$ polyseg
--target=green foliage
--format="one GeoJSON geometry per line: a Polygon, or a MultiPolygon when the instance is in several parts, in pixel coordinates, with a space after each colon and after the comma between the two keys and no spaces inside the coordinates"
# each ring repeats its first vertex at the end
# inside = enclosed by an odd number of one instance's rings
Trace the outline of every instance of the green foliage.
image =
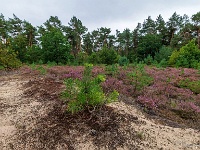
{"type": "Polygon", "coordinates": [[[0,66],[2,66],[6,69],[17,68],[21,66],[23,64],[20,62],[21,61],[16,58],[17,56],[12,50],[4,49],[0,49],[0,66]]]}
{"type": "Polygon", "coordinates": [[[177,65],[175,66],[180,67],[197,68],[198,66],[199,61],[200,63],[200,51],[195,43],[195,40],[193,40],[186,45],[181,48],[180,51],[174,51],[170,57],[169,62],[170,65],[177,65]]]}
{"type": "Polygon", "coordinates": [[[24,35],[20,34],[18,35],[11,40],[11,49],[15,51],[17,53],[18,53],[17,57],[20,61],[25,62],[26,48],[27,45],[26,38],[24,35]]]}
{"type": "Polygon", "coordinates": [[[40,65],[44,64],[43,60],[40,60],[36,63],[40,65]]]}
{"type": "Polygon", "coordinates": [[[32,64],[33,63],[37,63],[41,60],[43,60],[43,53],[42,49],[38,46],[37,46],[33,45],[35,46],[29,47],[28,48],[26,52],[25,59],[26,63],[32,64]]]}
{"type": "Polygon", "coordinates": [[[37,65],[34,63],[33,63],[28,66],[30,66],[32,70],[36,70],[40,72],[40,74],[45,75],[47,71],[42,65],[37,65]]]}
{"type": "Polygon", "coordinates": [[[95,79],[97,83],[105,82],[106,80],[106,79],[105,75],[101,74],[97,75],[97,77],[95,79]]]}
{"type": "Polygon", "coordinates": [[[198,72],[196,73],[200,74],[200,61],[197,66],[197,68],[198,72]]]}
{"type": "Polygon", "coordinates": [[[177,59],[179,56],[179,51],[176,50],[174,51],[173,52],[169,59],[169,65],[174,65],[175,64],[177,59]]]}
{"type": "Polygon", "coordinates": [[[129,61],[127,57],[123,56],[124,57],[120,57],[118,61],[118,64],[121,66],[127,66],[129,63],[129,61]]]}
{"type": "Polygon", "coordinates": [[[115,91],[109,94],[110,95],[105,95],[101,86],[100,85],[101,82],[105,81],[105,79],[103,75],[99,75],[95,78],[93,78],[91,73],[92,69],[92,66],[87,64],[85,67],[84,74],[83,72],[83,77],[81,80],[77,79],[74,79],[70,78],[65,80],[66,89],[65,90],[62,95],[64,97],[63,98],[67,99],[68,105],[67,110],[72,113],[76,113],[85,110],[95,109],[96,107],[104,105],[104,104],[112,102],[117,100],[119,95],[117,91],[115,91]]]}
{"type": "Polygon", "coordinates": [[[83,52],[79,52],[76,58],[77,63],[80,65],[84,64],[88,62],[88,57],[89,57],[87,53],[83,52]]]}
{"type": "Polygon", "coordinates": [[[127,28],[125,29],[124,30],[121,34],[118,30],[117,36],[119,43],[120,41],[121,50],[122,48],[121,55],[126,55],[124,56],[128,57],[130,50],[131,52],[132,46],[132,34],[130,30],[130,29],[127,28]]]}
{"type": "Polygon", "coordinates": [[[88,60],[89,58],[89,63],[96,64],[100,63],[100,59],[97,52],[93,52],[89,57],[88,60]]]}
{"type": "Polygon", "coordinates": [[[129,79],[131,83],[134,88],[134,92],[142,90],[144,87],[149,85],[153,82],[153,78],[148,75],[145,71],[144,66],[143,64],[138,64],[132,72],[128,74],[129,79]]]}
{"type": "Polygon", "coordinates": [[[119,56],[115,50],[114,49],[110,49],[106,47],[103,47],[102,50],[101,49],[98,53],[98,55],[100,59],[100,63],[110,65],[118,62],[119,56]]]}
{"type": "Polygon", "coordinates": [[[161,62],[156,65],[159,69],[160,68],[164,67],[164,68],[168,66],[168,61],[165,59],[163,59],[160,61],[161,62]]]}
{"type": "Polygon", "coordinates": [[[65,38],[63,34],[59,29],[53,28],[49,31],[46,31],[42,37],[42,43],[43,55],[44,63],[47,63],[49,61],[53,62],[54,60],[57,64],[60,63],[67,64],[70,54],[70,46],[65,38]]]}
{"type": "Polygon", "coordinates": [[[80,51],[81,51],[81,46],[82,36],[85,32],[86,34],[87,28],[82,24],[81,20],[80,20],[74,16],[73,16],[68,24],[69,24],[69,27],[65,28],[67,29],[67,36],[70,40],[69,39],[72,48],[72,52],[74,56],[75,58],[80,51]]]}
{"type": "Polygon", "coordinates": [[[180,86],[182,88],[188,88],[189,89],[196,94],[200,94],[200,80],[196,81],[192,81],[189,79],[183,79],[185,80],[181,80],[178,82],[178,86],[180,86]]]}
{"type": "Polygon", "coordinates": [[[52,62],[48,61],[47,64],[48,67],[52,67],[57,65],[56,62],[52,62]]]}
{"type": "Polygon", "coordinates": [[[137,49],[140,59],[144,59],[145,58],[149,55],[153,57],[153,59],[155,55],[159,50],[162,45],[161,44],[161,39],[158,35],[154,34],[148,34],[142,37],[141,38],[141,39],[138,45],[138,49],[137,49]]]}
{"type": "Polygon", "coordinates": [[[24,63],[39,63],[40,59],[44,63],[51,62],[55,62],[58,64],[64,64],[79,65],[87,62],[95,64],[103,64],[110,65],[118,62],[122,66],[128,63],[127,59],[132,63],[146,60],[149,65],[149,55],[161,66],[166,66],[166,61],[168,61],[171,54],[170,65],[188,67],[198,68],[199,60],[199,56],[192,55],[192,59],[189,54],[186,59],[187,52],[182,53],[177,51],[179,53],[177,57],[176,51],[171,56],[172,50],[169,46],[178,49],[193,38],[198,38],[197,42],[200,49],[200,38],[198,37],[200,21],[200,12],[192,15],[191,22],[187,15],[181,16],[175,12],[166,23],[160,14],[155,21],[149,16],[142,24],[138,23],[137,27],[132,31],[127,28],[122,32],[116,30],[116,36],[111,34],[112,33],[110,28],[102,27],[89,33],[86,28],[79,19],[73,16],[67,25],[63,25],[57,16],[52,16],[42,25],[38,27],[35,27],[30,23],[25,20],[19,18],[13,14],[13,18],[5,19],[2,13],[0,16],[0,48],[10,48],[16,53],[19,60],[24,63]],[[123,57],[119,57],[118,54],[125,56],[128,58],[123,57]]]}
{"type": "Polygon", "coordinates": [[[128,52],[130,53],[128,54],[127,58],[129,61],[129,63],[137,63],[138,62],[138,58],[137,53],[133,50],[128,52]]]}
{"type": "Polygon", "coordinates": [[[163,46],[162,46],[159,51],[160,52],[156,52],[155,55],[154,59],[159,63],[163,60],[165,59],[167,62],[172,54],[173,50],[173,49],[169,47],[163,46]]]}
{"type": "Polygon", "coordinates": [[[35,69],[37,70],[41,73],[39,74],[45,75],[47,71],[42,65],[39,66],[35,69]]]}
{"type": "Polygon", "coordinates": [[[148,65],[150,65],[154,64],[154,61],[152,56],[150,55],[148,55],[147,58],[144,59],[144,63],[148,65]]]}
{"type": "Polygon", "coordinates": [[[118,64],[114,64],[106,66],[105,70],[107,73],[108,74],[114,76],[118,73],[118,64]]]}

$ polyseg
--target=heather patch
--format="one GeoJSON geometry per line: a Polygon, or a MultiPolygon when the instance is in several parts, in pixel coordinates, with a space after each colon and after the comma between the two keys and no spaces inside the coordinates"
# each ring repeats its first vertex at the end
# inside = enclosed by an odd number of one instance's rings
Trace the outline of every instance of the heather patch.
{"type": "MultiPolygon", "coordinates": [[[[123,95],[134,98],[141,108],[147,112],[155,112],[153,113],[149,113],[162,117],[164,117],[170,120],[175,120],[175,122],[182,124],[187,124],[192,127],[193,126],[199,126],[194,122],[198,122],[200,118],[200,113],[198,109],[200,107],[199,80],[200,75],[198,74],[198,70],[189,68],[170,68],[172,67],[162,68],[150,67],[139,64],[140,65],[133,65],[122,67],[117,65],[109,66],[94,66],[91,70],[91,81],[95,78],[105,78],[105,80],[101,80],[100,87],[96,88],[96,92],[101,91],[97,89],[99,88],[105,93],[110,93],[115,90],[121,95],[123,95]]],[[[56,78],[62,82],[65,79],[72,79],[77,82],[80,82],[83,78],[84,70],[84,66],[55,66],[47,68],[47,72],[46,75],[50,77],[56,78]]],[[[32,72],[26,68],[28,71],[32,72]]]]}
{"type": "Polygon", "coordinates": [[[175,117],[179,117],[183,119],[192,120],[199,120],[200,113],[199,110],[199,88],[200,90],[199,83],[199,75],[197,71],[198,70],[193,69],[179,68],[178,69],[174,68],[167,68],[163,70],[155,68],[146,68],[146,70],[149,74],[151,76],[154,78],[154,84],[146,88],[144,92],[145,94],[138,97],[138,102],[148,108],[153,109],[159,112],[164,112],[158,115],[165,116],[166,118],[166,114],[162,114],[167,111],[172,113],[168,113],[167,118],[171,119],[175,117]],[[162,108],[162,111],[158,111],[161,110],[162,108]]]}

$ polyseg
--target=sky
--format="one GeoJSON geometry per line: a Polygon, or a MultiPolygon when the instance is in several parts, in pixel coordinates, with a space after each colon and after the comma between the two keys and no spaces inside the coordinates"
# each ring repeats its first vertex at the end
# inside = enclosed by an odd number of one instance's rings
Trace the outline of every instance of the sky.
{"type": "Polygon", "coordinates": [[[57,16],[61,21],[64,25],[68,25],[68,23],[73,16],[75,16],[82,21],[83,25],[87,27],[88,31],[92,31],[98,28],[103,27],[111,28],[112,32],[115,32],[116,29],[122,31],[126,28],[129,28],[130,30],[134,30],[138,23],[142,23],[150,16],[155,20],[160,13],[166,22],[172,15],[175,12],[180,15],[186,14],[190,17],[200,11],[200,0],[0,0],[0,13],[2,13],[6,19],[11,18],[15,15],[22,20],[26,20],[36,27],[41,25],[52,16],[57,16]]]}

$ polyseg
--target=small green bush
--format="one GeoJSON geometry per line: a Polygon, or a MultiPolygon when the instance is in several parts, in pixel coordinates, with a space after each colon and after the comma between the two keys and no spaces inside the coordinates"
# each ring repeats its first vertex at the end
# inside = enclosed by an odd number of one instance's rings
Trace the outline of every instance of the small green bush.
{"type": "Polygon", "coordinates": [[[45,75],[47,71],[42,65],[40,65],[35,69],[37,70],[41,73],[39,74],[45,75]]]}
{"type": "Polygon", "coordinates": [[[89,56],[88,60],[89,58],[89,63],[96,64],[100,63],[100,59],[98,55],[98,52],[94,52],[89,56]]]}
{"type": "Polygon", "coordinates": [[[4,69],[4,67],[0,65],[0,70],[3,69],[4,69]]]}
{"type": "Polygon", "coordinates": [[[118,64],[121,66],[127,66],[129,63],[129,61],[127,57],[123,56],[124,57],[120,57],[118,61],[118,64]]]}
{"type": "Polygon", "coordinates": [[[111,64],[113,65],[109,65],[105,67],[105,70],[108,75],[110,75],[114,76],[118,73],[119,69],[118,68],[118,64],[111,64]]]}
{"type": "Polygon", "coordinates": [[[117,53],[114,49],[108,49],[107,47],[103,47],[98,53],[98,55],[100,59],[100,63],[103,64],[111,65],[117,63],[119,59],[119,55],[117,53]]]}
{"type": "Polygon", "coordinates": [[[144,62],[145,64],[150,65],[154,64],[154,60],[152,56],[150,55],[148,55],[144,60],[144,62]]]}
{"type": "Polygon", "coordinates": [[[165,59],[163,59],[160,61],[161,62],[156,65],[158,68],[162,68],[163,67],[164,68],[168,66],[168,61],[165,59]]]}
{"type": "Polygon", "coordinates": [[[67,105],[67,110],[73,114],[73,113],[77,113],[81,111],[86,110],[95,109],[96,107],[104,105],[104,104],[112,102],[117,100],[118,98],[118,92],[116,91],[114,91],[108,95],[106,95],[103,91],[102,87],[100,85],[101,82],[105,81],[105,79],[103,75],[100,75],[95,78],[93,78],[91,73],[92,69],[92,66],[90,65],[86,65],[85,68],[82,79],[81,80],[77,79],[74,79],[70,78],[65,80],[66,89],[65,90],[62,95],[63,97],[67,102],[68,106],[67,105]]]}
{"type": "Polygon", "coordinates": [[[179,51],[175,50],[175,52],[174,50],[171,56],[170,56],[168,64],[172,66],[173,65],[175,65],[177,58],[178,60],[179,55],[179,51]]]}
{"type": "Polygon", "coordinates": [[[143,64],[138,64],[134,70],[130,73],[128,75],[129,79],[131,83],[134,88],[134,92],[136,92],[136,90],[140,91],[141,90],[146,86],[150,85],[151,83],[152,85],[153,79],[153,78],[148,75],[145,71],[144,66],[143,64]]]}
{"type": "Polygon", "coordinates": [[[186,88],[189,89],[196,94],[199,94],[200,92],[200,80],[196,81],[192,81],[189,79],[184,79],[186,80],[181,80],[178,82],[178,86],[182,88],[186,88]]]}
{"type": "Polygon", "coordinates": [[[21,66],[23,64],[20,62],[21,61],[17,59],[17,56],[14,52],[14,51],[6,49],[0,49],[0,66],[2,66],[6,69],[17,68],[21,66]]]}
{"type": "Polygon", "coordinates": [[[164,60],[168,61],[171,55],[172,55],[173,49],[169,47],[163,46],[162,46],[159,51],[160,52],[156,52],[155,55],[154,60],[155,60],[159,63],[163,60],[164,60]]]}
{"type": "Polygon", "coordinates": [[[57,65],[57,63],[53,61],[53,62],[48,61],[47,64],[48,67],[52,67],[57,65]]]}
{"type": "Polygon", "coordinates": [[[77,63],[80,65],[84,64],[88,62],[88,57],[89,57],[87,53],[83,52],[79,52],[76,58],[77,63]]]}
{"type": "Polygon", "coordinates": [[[37,65],[34,63],[33,63],[29,65],[32,70],[36,70],[40,72],[40,74],[44,75],[48,72],[47,71],[43,66],[44,65],[37,65]]]}

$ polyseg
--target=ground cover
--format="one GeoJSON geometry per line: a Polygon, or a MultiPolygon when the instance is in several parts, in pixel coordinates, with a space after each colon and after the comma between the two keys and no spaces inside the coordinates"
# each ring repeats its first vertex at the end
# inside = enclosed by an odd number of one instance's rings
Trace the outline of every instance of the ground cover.
{"type": "Polygon", "coordinates": [[[182,68],[166,68],[162,69],[139,65],[140,66],[118,67],[94,66],[92,72],[92,76],[95,77],[99,74],[104,74],[106,79],[101,85],[103,89],[106,93],[112,92],[114,88],[120,93],[119,97],[119,101],[105,106],[90,112],[86,110],[76,114],[71,114],[66,112],[67,104],[61,97],[61,93],[65,90],[64,79],[69,78],[81,79],[84,70],[84,66],[56,66],[50,67],[46,66],[28,67],[23,67],[20,69],[8,72],[0,71],[0,118],[2,121],[0,123],[0,149],[83,149],[174,149],[198,149],[200,146],[199,106],[200,106],[198,90],[193,90],[198,88],[199,77],[198,70],[182,68]],[[189,81],[192,85],[185,83],[189,81]]]}

